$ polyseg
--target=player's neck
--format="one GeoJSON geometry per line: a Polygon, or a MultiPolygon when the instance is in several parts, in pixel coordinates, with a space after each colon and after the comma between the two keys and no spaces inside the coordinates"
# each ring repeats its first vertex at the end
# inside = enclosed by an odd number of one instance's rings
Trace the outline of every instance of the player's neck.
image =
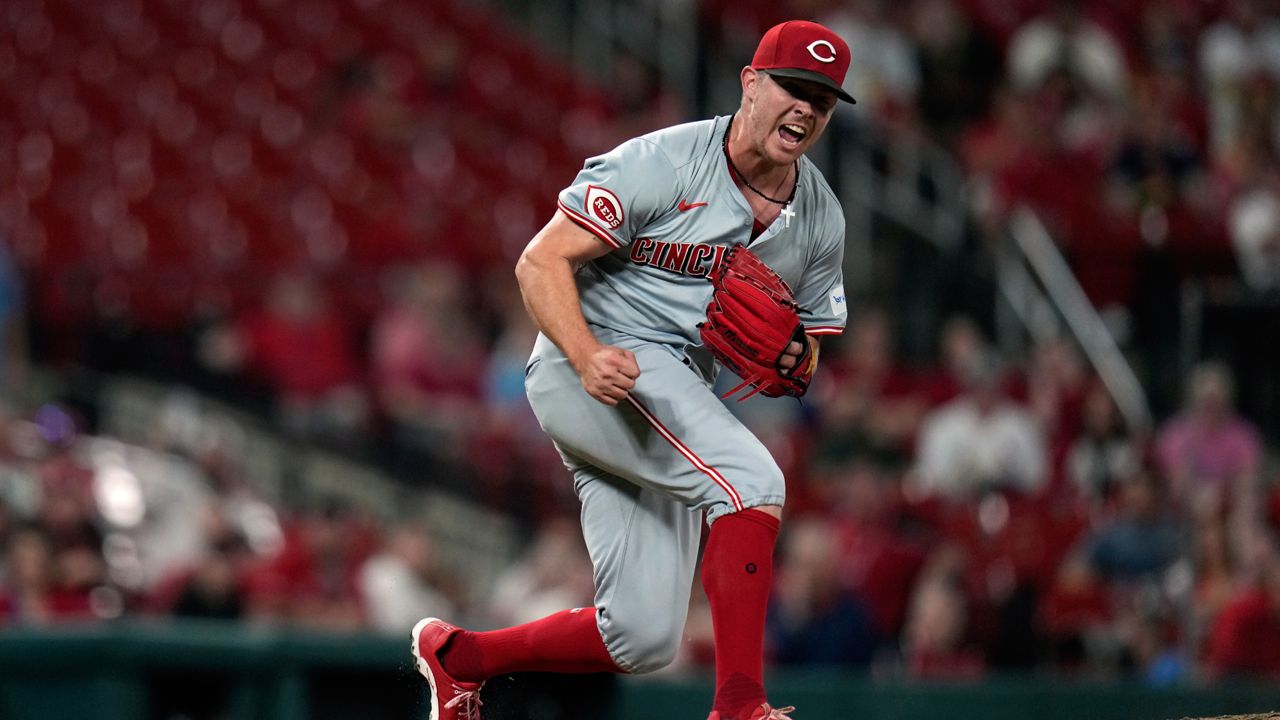
{"type": "Polygon", "coordinates": [[[731,120],[727,149],[729,160],[742,178],[735,177],[735,183],[742,185],[743,178],[756,188],[775,190],[780,197],[786,197],[794,180],[791,176],[794,163],[789,161],[781,164],[773,162],[754,144],[749,136],[745,121],[735,115],[731,120]]]}

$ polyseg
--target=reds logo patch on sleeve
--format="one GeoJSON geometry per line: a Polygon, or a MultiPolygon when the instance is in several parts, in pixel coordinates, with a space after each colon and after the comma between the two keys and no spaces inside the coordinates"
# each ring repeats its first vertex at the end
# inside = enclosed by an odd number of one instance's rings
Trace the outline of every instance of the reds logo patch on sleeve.
{"type": "Polygon", "coordinates": [[[586,193],[584,210],[592,217],[599,221],[611,230],[615,230],[622,225],[624,217],[622,205],[618,198],[612,191],[599,186],[589,185],[586,193]]]}

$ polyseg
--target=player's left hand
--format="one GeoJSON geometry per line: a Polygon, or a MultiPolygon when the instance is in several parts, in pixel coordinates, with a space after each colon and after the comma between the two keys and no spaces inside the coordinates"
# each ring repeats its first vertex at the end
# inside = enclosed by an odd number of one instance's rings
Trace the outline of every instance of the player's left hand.
{"type": "Polygon", "coordinates": [[[702,343],[721,364],[743,379],[742,384],[727,393],[725,397],[748,385],[755,387],[740,400],[759,392],[768,397],[801,396],[806,392],[816,364],[816,344],[806,333],[799,316],[800,310],[787,283],[745,246],[737,245],[728,251],[723,262],[711,273],[712,297],[707,307],[707,320],[698,326],[702,343]]]}
{"type": "Polygon", "coordinates": [[[788,372],[795,368],[804,350],[802,343],[795,341],[791,341],[778,360],[779,367],[788,372]]]}

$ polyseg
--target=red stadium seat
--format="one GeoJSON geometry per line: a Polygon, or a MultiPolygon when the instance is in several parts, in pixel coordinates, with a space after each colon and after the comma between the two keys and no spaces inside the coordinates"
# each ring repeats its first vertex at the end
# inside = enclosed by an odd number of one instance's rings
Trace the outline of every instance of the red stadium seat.
{"type": "MultiPolygon", "coordinates": [[[[12,69],[0,90],[9,109],[0,113],[0,122],[22,146],[27,169],[13,167],[25,199],[11,213],[29,216],[20,234],[42,271],[63,273],[128,268],[128,272],[205,277],[215,271],[274,267],[303,258],[325,265],[348,259],[371,268],[425,255],[448,254],[471,266],[507,261],[514,246],[547,218],[555,193],[576,171],[583,141],[590,142],[609,109],[602,96],[584,90],[565,71],[487,9],[449,2],[236,2],[181,0],[115,0],[98,4],[58,0],[17,10],[12,69]],[[400,105],[402,116],[385,115],[387,98],[400,105]],[[380,210],[371,213],[362,205],[376,195],[380,210]],[[355,69],[346,86],[339,77],[355,69]]],[[[195,302],[193,293],[163,294],[156,281],[143,281],[128,297],[153,323],[183,321],[173,298],[195,302]],[[140,307],[155,300],[159,310],[140,307]]],[[[77,303],[54,291],[46,301],[66,315],[77,303]]]]}

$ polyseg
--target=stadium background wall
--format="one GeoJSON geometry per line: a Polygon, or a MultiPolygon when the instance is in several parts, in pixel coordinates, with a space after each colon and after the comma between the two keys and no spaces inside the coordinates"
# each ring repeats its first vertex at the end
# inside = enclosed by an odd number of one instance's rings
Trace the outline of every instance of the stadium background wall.
{"type": "MultiPolygon", "coordinates": [[[[409,667],[401,639],[243,629],[213,625],[165,623],[98,626],[47,631],[19,630],[0,633],[0,718],[7,720],[144,720],[165,715],[166,696],[177,694],[190,698],[220,699],[227,720],[322,720],[327,718],[402,719],[423,708],[422,688],[409,667]]],[[[976,684],[936,684],[873,681],[860,673],[775,674],[771,687],[777,695],[802,705],[810,720],[913,720],[917,719],[980,720],[1149,720],[1259,711],[1280,706],[1280,686],[1260,684],[1222,684],[1209,688],[1154,689],[1133,683],[1078,683],[1033,676],[1000,678],[976,684]]],[[[705,679],[624,679],[618,686],[609,719],[624,720],[699,716],[710,688],[705,679]]]]}

